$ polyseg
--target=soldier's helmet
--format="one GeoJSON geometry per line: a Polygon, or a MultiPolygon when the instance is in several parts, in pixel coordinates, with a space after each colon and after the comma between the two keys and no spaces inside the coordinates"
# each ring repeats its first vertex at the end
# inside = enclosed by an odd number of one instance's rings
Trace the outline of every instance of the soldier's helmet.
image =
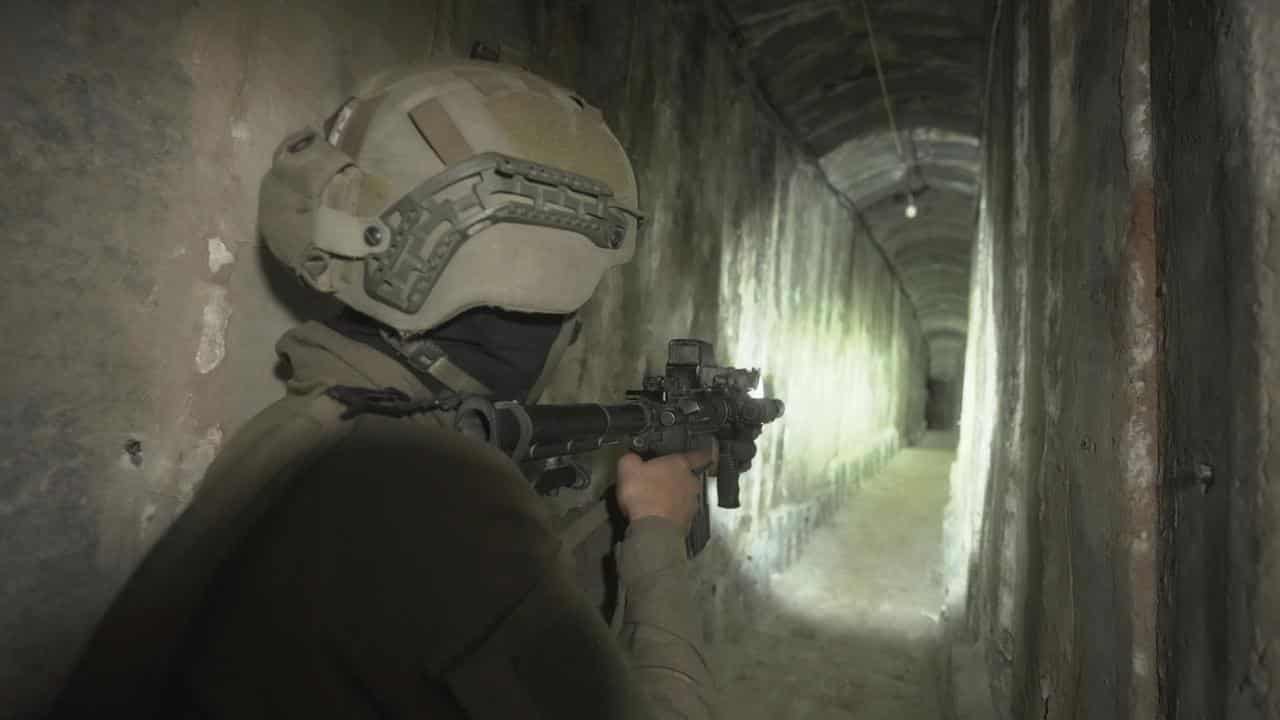
{"type": "Polygon", "coordinates": [[[492,63],[455,61],[388,74],[342,106],[323,132],[311,128],[293,134],[280,145],[260,193],[260,230],[271,252],[311,286],[406,335],[426,331],[473,307],[487,306],[533,313],[570,314],[590,298],[606,270],[633,257],[640,221],[635,177],[629,159],[599,112],[578,95],[519,68],[492,63]]]}

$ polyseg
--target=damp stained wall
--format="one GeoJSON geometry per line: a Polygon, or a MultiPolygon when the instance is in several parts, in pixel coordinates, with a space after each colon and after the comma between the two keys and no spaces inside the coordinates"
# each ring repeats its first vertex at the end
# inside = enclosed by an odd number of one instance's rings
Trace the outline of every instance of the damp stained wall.
{"type": "Polygon", "coordinates": [[[966,411],[946,533],[952,556],[949,603],[961,649],[952,654],[954,671],[965,657],[981,664],[1001,718],[1280,718],[1277,593],[1280,506],[1274,486],[1277,317],[1276,246],[1278,124],[1275,38],[1280,12],[1265,2],[1107,3],[1057,0],[1051,3],[1005,2],[998,22],[986,128],[986,151],[965,391],[966,411]]]}
{"type": "Polygon", "coordinates": [[[1157,550],[1161,483],[1161,316],[1151,154],[1149,10],[1144,2],[1098,3],[1057,0],[1050,3],[1004,2],[997,22],[987,100],[986,157],[975,267],[961,449],[953,477],[946,545],[956,549],[949,563],[949,619],[985,670],[1001,718],[1157,718],[1160,698],[1156,596],[1160,570],[1157,550]]]}
{"type": "Polygon", "coordinates": [[[914,310],[882,256],[799,149],[758,106],[717,25],[696,4],[608,2],[590,4],[372,0],[195,3],[176,0],[47,3],[23,0],[5,5],[1,24],[0,167],[8,180],[0,211],[6,260],[0,267],[0,585],[0,717],[32,715],[49,700],[90,628],[134,565],[190,498],[211,458],[244,421],[281,392],[272,345],[280,334],[298,322],[332,313],[333,305],[304,291],[267,257],[256,233],[256,192],[275,145],[288,131],[324,120],[367,75],[394,64],[465,53],[478,40],[577,88],[603,109],[636,162],[649,229],[634,264],[607,279],[584,315],[584,335],[562,367],[548,400],[611,399],[660,366],[667,338],[692,334],[716,341],[723,360],[764,368],[767,391],[788,401],[788,418],[766,433],[756,467],[745,479],[743,510],[715,514],[716,540],[696,571],[714,639],[735,634],[752,615],[770,572],[785,567],[822,516],[922,428],[927,352],[914,310]]]}
{"type": "Polygon", "coordinates": [[[1280,589],[1280,497],[1277,493],[1277,401],[1280,379],[1277,363],[1280,246],[1275,219],[1280,207],[1280,78],[1275,38],[1280,28],[1280,9],[1272,4],[1233,0],[1213,5],[1182,1],[1152,4],[1152,46],[1157,190],[1163,198],[1157,218],[1162,252],[1168,395],[1165,452],[1161,629],[1167,638],[1160,661],[1167,666],[1165,706],[1170,718],[1216,717],[1237,720],[1280,717],[1280,589]]]}

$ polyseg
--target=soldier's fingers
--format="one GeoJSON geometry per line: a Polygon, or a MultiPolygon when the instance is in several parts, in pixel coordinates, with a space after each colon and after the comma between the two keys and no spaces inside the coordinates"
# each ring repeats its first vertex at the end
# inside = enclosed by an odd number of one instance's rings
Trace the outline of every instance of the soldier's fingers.
{"type": "Polygon", "coordinates": [[[617,467],[619,475],[637,471],[644,463],[643,459],[638,455],[634,453],[627,453],[621,457],[618,461],[617,467]]]}
{"type": "Polygon", "coordinates": [[[716,462],[718,458],[718,449],[717,444],[713,441],[711,447],[687,452],[683,455],[692,473],[699,474],[711,468],[716,462]]]}

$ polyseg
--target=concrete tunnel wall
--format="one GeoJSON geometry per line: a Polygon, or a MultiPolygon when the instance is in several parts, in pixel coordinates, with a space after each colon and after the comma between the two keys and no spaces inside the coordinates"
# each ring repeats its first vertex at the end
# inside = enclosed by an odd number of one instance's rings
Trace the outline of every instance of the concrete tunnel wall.
{"type": "Polygon", "coordinates": [[[1142,1],[1108,4],[1059,0],[1053,3],[1005,2],[995,43],[986,132],[986,163],[979,224],[963,425],[945,542],[952,547],[949,605],[978,649],[1002,717],[1073,718],[1159,717],[1156,616],[1159,459],[1159,309],[1151,150],[1148,13],[1142,1]]]}
{"type": "Polygon", "coordinates": [[[1280,230],[1274,221],[1280,208],[1280,56],[1275,42],[1280,30],[1280,5],[1231,0],[1214,7],[1192,2],[1153,3],[1151,10],[1157,191],[1167,198],[1156,213],[1165,288],[1167,414],[1162,450],[1164,471],[1161,592],[1159,605],[1167,693],[1163,700],[1171,717],[1218,717],[1234,720],[1280,717],[1280,549],[1279,428],[1280,365],[1275,361],[1280,344],[1280,230]]]}
{"type": "Polygon", "coordinates": [[[994,46],[965,386],[965,414],[947,521],[948,606],[956,648],[951,657],[956,677],[973,679],[966,662],[982,667],[999,718],[1280,718],[1280,677],[1273,662],[1280,636],[1276,583],[1279,506],[1274,488],[1277,306],[1275,222],[1278,173],[1275,33],[1280,27],[1280,10],[1264,3],[1032,2],[1004,2],[994,46]]]}
{"type": "Polygon", "coordinates": [[[758,81],[762,96],[798,141],[820,162],[833,187],[849,200],[894,267],[917,313],[929,352],[929,426],[952,430],[958,417],[968,311],[967,302],[980,152],[981,89],[992,0],[883,0],[867,3],[824,0],[713,0],[709,4],[721,7],[733,31],[733,41],[758,81]],[[907,217],[908,200],[916,202],[917,214],[907,217]]]}
{"type": "Polygon", "coordinates": [[[585,330],[548,392],[548,401],[615,398],[661,364],[668,337],[694,335],[714,340],[724,361],[764,367],[767,391],[788,401],[789,417],[765,433],[757,466],[745,478],[743,510],[715,513],[716,540],[696,568],[713,640],[736,634],[757,609],[770,573],[785,566],[823,516],[922,428],[927,349],[912,305],[883,259],[799,147],[758,107],[726,39],[699,4],[553,1],[516,12],[507,1],[209,2],[7,3],[0,43],[6,71],[0,81],[0,166],[9,182],[0,210],[7,260],[1,265],[0,444],[0,716],[29,716],[48,700],[100,612],[136,562],[186,504],[223,440],[280,392],[272,344],[290,325],[331,312],[334,305],[305,292],[266,256],[255,230],[257,187],[276,144],[290,129],[323,121],[366,75],[397,63],[464,54],[481,40],[579,90],[603,109],[636,163],[649,227],[634,264],[608,278],[584,313],[585,330]]]}

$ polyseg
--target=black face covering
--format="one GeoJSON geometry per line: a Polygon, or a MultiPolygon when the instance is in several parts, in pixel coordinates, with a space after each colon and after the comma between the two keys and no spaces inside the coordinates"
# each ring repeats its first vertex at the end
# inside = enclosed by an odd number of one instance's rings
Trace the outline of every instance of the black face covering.
{"type": "MultiPolygon", "coordinates": [[[[564,316],[512,312],[494,308],[478,308],[467,311],[425,335],[446,353],[450,361],[492,390],[494,399],[523,401],[542,372],[551,349],[563,326],[564,316]]],[[[328,323],[331,328],[347,336],[376,348],[392,357],[401,357],[382,336],[379,324],[349,308],[328,323]]],[[[439,382],[410,367],[429,387],[436,388],[439,382]]]]}

